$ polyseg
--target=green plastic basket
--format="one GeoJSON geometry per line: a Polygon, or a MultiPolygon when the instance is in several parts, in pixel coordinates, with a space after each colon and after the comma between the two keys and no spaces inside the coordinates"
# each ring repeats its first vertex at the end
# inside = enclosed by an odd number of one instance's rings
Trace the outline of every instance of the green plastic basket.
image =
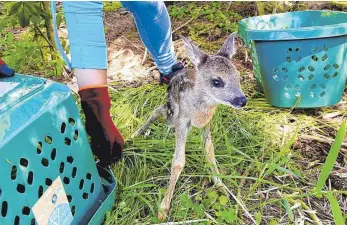
{"type": "Polygon", "coordinates": [[[257,81],[265,93],[266,98],[269,103],[275,106],[289,108],[287,107],[310,108],[328,106],[334,105],[341,100],[346,79],[347,67],[346,52],[347,34],[347,13],[343,12],[325,11],[300,11],[296,12],[277,14],[247,18],[240,21],[238,30],[239,36],[243,39],[246,46],[250,48],[254,71],[257,81]]]}
{"type": "Polygon", "coordinates": [[[96,166],[80,116],[73,97],[69,89],[64,85],[38,78],[16,74],[13,78],[0,78],[0,172],[1,179],[0,188],[0,224],[37,224],[32,209],[35,204],[56,178],[60,177],[62,181],[73,217],[72,224],[100,224],[104,218],[106,211],[111,209],[115,199],[116,182],[112,174],[96,166]]]}

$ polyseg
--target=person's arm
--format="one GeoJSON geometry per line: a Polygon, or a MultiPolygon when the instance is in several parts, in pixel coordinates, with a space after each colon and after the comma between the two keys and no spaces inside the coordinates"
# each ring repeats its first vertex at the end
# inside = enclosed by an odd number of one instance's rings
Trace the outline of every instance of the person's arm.
{"type": "Polygon", "coordinates": [[[161,75],[161,82],[169,83],[170,80],[176,71],[183,69],[183,64],[177,62],[172,39],[172,32],[171,23],[167,9],[163,1],[121,1],[122,5],[130,11],[134,16],[137,28],[142,41],[150,53],[154,60],[161,75]]]}
{"type": "Polygon", "coordinates": [[[110,112],[111,103],[108,91],[107,80],[107,49],[103,21],[103,5],[101,1],[97,2],[79,2],[63,2],[64,12],[67,26],[71,57],[71,65],[75,72],[80,95],[82,108],[85,114],[86,122],[86,130],[91,139],[91,146],[94,154],[99,158],[100,162],[103,166],[107,166],[119,160],[122,152],[123,138],[111,119],[110,112]]]}

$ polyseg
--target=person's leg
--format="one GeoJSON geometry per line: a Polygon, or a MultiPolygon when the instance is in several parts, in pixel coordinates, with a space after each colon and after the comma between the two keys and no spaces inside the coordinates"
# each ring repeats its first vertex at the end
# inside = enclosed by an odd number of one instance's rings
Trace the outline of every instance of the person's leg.
{"type": "Polygon", "coordinates": [[[165,5],[163,1],[121,1],[122,5],[130,11],[134,16],[137,28],[140,35],[142,41],[152,56],[161,74],[167,75],[175,71],[172,71],[172,67],[177,63],[172,38],[172,32],[170,19],[165,5]]]}
{"type": "Polygon", "coordinates": [[[81,105],[86,117],[86,130],[91,139],[91,143],[94,154],[97,155],[103,165],[108,165],[120,158],[124,141],[121,135],[112,120],[109,112],[111,104],[107,86],[107,50],[103,22],[103,6],[102,2],[82,2],[63,2],[64,11],[68,32],[72,65],[75,71],[79,88],[79,94],[81,98],[81,105]]]}
{"type": "Polygon", "coordinates": [[[66,20],[70,47],[72,68],[75,68],[75,72],[79,88],[101,84],[106,85],[107,83],[107,53],[106,42],[104,33],[103,18],[103,6],[102,2],[63,2],[64,12],[66,20]]]}

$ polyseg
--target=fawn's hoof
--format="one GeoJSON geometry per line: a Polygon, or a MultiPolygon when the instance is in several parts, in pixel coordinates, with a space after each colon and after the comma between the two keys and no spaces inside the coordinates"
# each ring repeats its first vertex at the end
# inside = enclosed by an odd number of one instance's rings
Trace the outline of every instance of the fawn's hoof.
{"type": "Polygon", "coordinates": [[[166,203],[165,199],[164,199],[161,204],[160,211],[158,213],[158,219],[162,221],[165,221],[168,213],[169,212],[169,208],[166,204],[166,203]]]}
{"type": "Polygon", "coordinates": [[[167,216],[167,213],[169,212],[159,212],[157,217],[159,217],[157,218],[161,221],[165,221],[167,216]]]}

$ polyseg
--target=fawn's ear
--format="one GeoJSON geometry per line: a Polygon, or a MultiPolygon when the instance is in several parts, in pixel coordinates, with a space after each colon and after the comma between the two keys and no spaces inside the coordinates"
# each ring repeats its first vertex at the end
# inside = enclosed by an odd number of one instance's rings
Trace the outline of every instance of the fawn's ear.
{"type": "Polygon", "coordinates": [[[222,47],[218,52],[217,55],[229,58],[230,60],[232,57],[236,52],[235,42],[235,38],[237,35],[236,31],[235,33],[234,31],[227,39],[224,43],[222,47]]]}
{"type": "Polygon", "coordinates": [[[188,38],[186,38],[180,35],[181,40],[182,39],[186,49],[189,57],[192,62],[195,66],[198,66],[205,62],[208,56],[207,54],[202,51],[188,38]]]}

